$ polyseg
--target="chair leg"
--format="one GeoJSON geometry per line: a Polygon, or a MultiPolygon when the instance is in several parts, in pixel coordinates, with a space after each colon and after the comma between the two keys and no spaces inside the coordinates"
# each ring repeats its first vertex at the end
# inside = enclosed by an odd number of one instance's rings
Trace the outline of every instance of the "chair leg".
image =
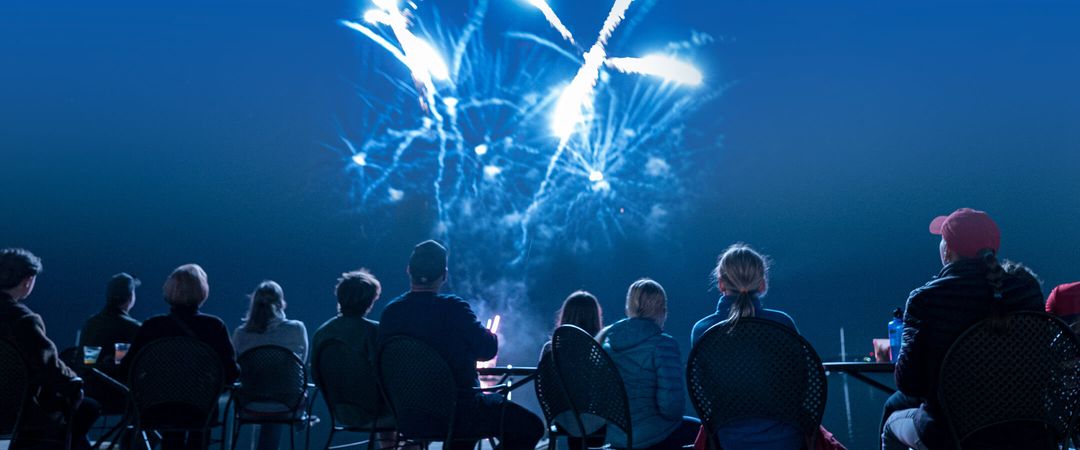
{"type": "Polygon", "coordinates": [[[336,428],[335,424],[331,421],[331,426],[328,438],[324,447],[324,450],[329,450],[331,446],[332,440],[336,430],[336,428]]]}
{"type": "Polygon", "coordinates": [[[295,450],[295,435],[292,431],[291,426],[289,426],[288,431],[288,432],[290,439],[290,448],[291,450],[295,450]]]}
{"type": "MultiPolygon", "coordinates": [[[[234,419],[232,430],[231,447],[230,445],[231,450],[235,450],[239,440],[239,434],[242,424],[238,421],[234,419]]],[[[224,436],[222,442],[224,446],[224,436]]],[[[223,435],[224,433],[224,427],[223,425],[223,435]]]]}

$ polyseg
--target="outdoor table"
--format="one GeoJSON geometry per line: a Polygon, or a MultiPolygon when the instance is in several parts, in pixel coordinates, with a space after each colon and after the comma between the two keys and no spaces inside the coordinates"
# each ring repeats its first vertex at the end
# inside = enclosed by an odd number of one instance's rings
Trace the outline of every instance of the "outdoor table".
{"type": "Polygon", "coordinates": [[[529,383],[536,377],[536,367],[518,366],[496,366],[492,367],[477,368],[477,374],[483,377],[499,377],[497,384],[507,384],[505,391],[511,391],[522,385],[529,383]],[[513,377],[524,377],[519,380],[515,381],[513,377]]]}
{"type": "MultiPolygon", "coordinates": [[[[843,373],[889,394],[895,393],[895,389],[867,376],[868,373],[892,373],[894,369],[894,364],[890,362],[823,362],[826,373],[833,372],[843,373]]],[[[476,369],[480,376],[499,377],[497,384],[508,383],[508,390],[512,390],[521,385],[530,382],[535,378],[536,367],[518,366],[497,366],[476,369]],[[514,382],[513,377],[524,377],[514,382]]]]}
{"type": "Polygon", "coordinates": [[[823,366],[827,374],[830,372],[837,372],[849,375],[856,379],[882,391],[890,395],[896,392],[895,389],[869,377],[865,374],[872,373],[893,373],[895,365],[891,362],[824,362],[823,366]]]}

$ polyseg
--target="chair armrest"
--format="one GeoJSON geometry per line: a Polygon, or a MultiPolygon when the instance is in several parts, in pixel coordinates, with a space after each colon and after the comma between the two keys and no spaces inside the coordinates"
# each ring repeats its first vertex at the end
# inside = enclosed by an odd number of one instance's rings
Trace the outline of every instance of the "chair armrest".
{"type": "Polygon", "coordinates": [[[91,376],[97,379],[126,394],[130,392],[130,389],[125,385],[116,380],[102,372],[96,368],[91,368],[87,373],[91,376]]]}
{"type": "Polygon", "coordinates": [[[504,383],[487,387],[475,388],[473,389],[477,392],[496,392],[509,390],[510,386],[509,384],[504,383]]]}

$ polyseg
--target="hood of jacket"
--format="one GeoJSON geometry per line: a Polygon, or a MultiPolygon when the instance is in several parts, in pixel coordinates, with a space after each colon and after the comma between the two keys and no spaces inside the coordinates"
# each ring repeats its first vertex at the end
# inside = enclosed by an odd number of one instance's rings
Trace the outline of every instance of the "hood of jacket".
{"type": "Polygon", "coordinates": [[[601,343],[606,343],[613,350],[617,352],[637,346],[654,336],[661,334],[662,330],[655,322],[649,319],[639,318],[629,318],[618,321],[602,333],[601,343]]]}

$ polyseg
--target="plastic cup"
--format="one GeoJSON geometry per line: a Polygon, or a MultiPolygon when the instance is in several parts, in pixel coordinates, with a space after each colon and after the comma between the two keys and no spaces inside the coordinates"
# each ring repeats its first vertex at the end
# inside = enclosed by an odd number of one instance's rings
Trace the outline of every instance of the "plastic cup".
{"type": "Polygon", "coordinates": [[[95,365],[100,355],[102,347],[98,346],[83,346],[84,356],[83,360],[85,365],[95,365]]]}
{"type": "Polygon", "coordinates": [[[889,339],[873,339],[874,356],[876,362],[887,362],[891,361],[891,344],[889,339]]]}
{"type": "Polygon", "coordinates": [[[126,355],[130,347],[130,343],[118,342],[114,344],[114,360],[115,364],[120,364],[122,360],[126,355]]]}

